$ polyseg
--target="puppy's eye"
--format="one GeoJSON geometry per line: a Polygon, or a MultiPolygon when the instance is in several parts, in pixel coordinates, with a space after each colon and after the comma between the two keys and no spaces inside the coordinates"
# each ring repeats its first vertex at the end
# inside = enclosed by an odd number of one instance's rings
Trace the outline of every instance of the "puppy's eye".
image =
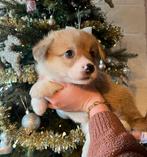
{"type": "Polygon", "coordinates": [[[67,50],[64,54],[65,57],[68,58],[73,58],[75,54],[73,50],[67,50]]]}
{"type": "Polygon", "coordinates": [[[92,49],[90,52],[91,57],[94,58],[95,58],[95,53],[92,49]]]}

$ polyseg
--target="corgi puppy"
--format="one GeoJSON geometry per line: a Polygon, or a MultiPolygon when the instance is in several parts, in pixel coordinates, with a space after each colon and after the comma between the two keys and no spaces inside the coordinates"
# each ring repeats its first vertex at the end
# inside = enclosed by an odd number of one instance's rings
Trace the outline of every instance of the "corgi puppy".
{"type": "MultiPolygon", "coordinates": [[[[60,30],[58,31],[54,31],[50,33],[36,45],[33,49],[33,54],[34,58],[37,62],[37,71],[39,76],[43,76],[47,77],[51,81],[59,82],[71,83],[84,86],[89,85],[94,85],[97,89],[104,97],[105,99],[110,105],[111,110],[125,123],[132,129],[137,129],[143,131],[147,131],[147,117],[143,118],[137,109],[135,105],[134,99],[130,91],[126,87],[113,83],[108,75],[100,71],[98,66],[100,59],[105,59],[105,54],[96,38],[89,33],[83,30],[79,30],[72,28],[60,30]]],[[[88,117],[87,113],[79,112],[65,112],[57,109],[57,113],[63,118],[69,118],[76,122],[81,123],[82,129],[85,134],[86,140],[83,148],[82,157],[87,157],[89,144],[90,142],[88,124],[88,117]]]]}

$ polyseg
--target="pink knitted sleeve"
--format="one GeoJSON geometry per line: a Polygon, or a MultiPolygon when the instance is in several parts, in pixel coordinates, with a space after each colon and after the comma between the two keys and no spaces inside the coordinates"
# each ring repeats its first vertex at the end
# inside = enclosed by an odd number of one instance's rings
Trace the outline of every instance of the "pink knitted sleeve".
{"type": "Polygon", "coordinates": [[[88,157],[134,157],[143,157],[141,156],[147,157],[147,151],[138,143],[137,142],[134,137],[127,132],[122,125],[117,117],[112,113],[108,111],[104,112],[101,112],[94,115],[90,120],[90,144],[89,153],[88,157]]]}

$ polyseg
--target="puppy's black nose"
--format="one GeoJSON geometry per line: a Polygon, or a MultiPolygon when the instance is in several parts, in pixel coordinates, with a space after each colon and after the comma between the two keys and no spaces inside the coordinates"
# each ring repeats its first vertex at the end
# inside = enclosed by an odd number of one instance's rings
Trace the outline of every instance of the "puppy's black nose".
{"type": "Polygon", "coordinates": [[[84,71],[88,74],[89,74],[93,73],[95,69],[93,64],[88,63],[84,68],[84,71]]]}

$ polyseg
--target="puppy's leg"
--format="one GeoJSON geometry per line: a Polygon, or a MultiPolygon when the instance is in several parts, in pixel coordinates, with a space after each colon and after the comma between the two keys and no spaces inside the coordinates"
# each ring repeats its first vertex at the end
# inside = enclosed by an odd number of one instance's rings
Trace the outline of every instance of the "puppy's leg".
{"type": "Polygon", "coordinates": [[[42,116],[47,109],[48,107],[48,102],[46,102],[46,100],[42,98],[32,98],[31,101],[31,103],[33,110],[37,115],[42,116]]]}
{"type": "Polygon", "coordinates": [[[81,128],[85,136],[85,142],[83,146],[82,153],[81,157],[88,157],[88,153],[90,142],[89,128],[88,121],[88,114],[83,112],[66,112],[59,110],[57,110],[57,113],[61,118],[66,119],[68,118],[72,120],[77,123],[81,123],[81,128]]]}
{"type": "Polygon", "coordinates": [[[31,87],[30,94],[32,98],[38,97],[36,98],[40,98],[49,97],[53,96],[53,94],[54,94],[59,90],[63,88],[63,86],[57,83],[52,82],[48,80],[39,80],[31,87]]]}
{"type": "Polygon", "coordinates": [[[51,82],[47,80],[40,80],[36,82],[32,87],[30,91],[31,99],[32,97],[31,102],[31,104],[33,109],[36,114],[41,116],[41,114],[42,116],[48,107],[48,103],[50,103],[45,100],[45,97],[50,97],[56,92],[60,89],[62,88],[62,86],[56,83],[51,82]]]}
{"type": "Polygon", "coordinates": [[[85,136],[85,142],[82,149],[82,153],[81,157],[88,157],[88,153],[90,144],[90,140],[89,127],[88,123],[84,123],[82,124],[81,125],[82,131],[84,132],[85,136]]]}
{"type": "Polygon", "coordinates": [[[69,116],[66,114],[67,113],[61,110],[56,110],[56,112],[58,115],[60,117],[64,119],[69,119],[69,116]]]}
{"type": "Polygon", "coordinates": [[[142,118],[134,119],[134,121],[132,121],[131,125],[134,130],[144,131],[147,132],[147,114],[146,116],[142,118]]]}
{"type": "Polygon", "coordinates": [[[134,130],[134,126],[137,125],[139,130],[142,131],[147,131],[147,123],[143,117],[140,113],[135,104],[135,101],[133,96],[129,89],[125,87],[111,83],[109,83],[109,90],[105,93],[103,93],[104,97],[110,105],[111,110],[118,116],[118,118],[125,120],[128,123],[132,130],[133,128],[134,130]],[[142,126],[144,126],[144,128],[143,130],[141,126],[140,128],[139,123],[141,124],[142,123],[142,126]],[[144,130],[145,128],[146,126],[146,130],[144,130]]]}
{"type": "Polygon", "coordinates": [[[60,112],[58,115],[61,116],[62,119],[62,115],[64,118],[65,116],[72,120],[76,123],[81,123],[79,124],[83,123],[87,123],[88,121],[88,114],[85,112],[68,112],[62,111],[60,109],[60,112]],[[60,115],[61,112],[63,113],[61,114],[60,115]]]}

